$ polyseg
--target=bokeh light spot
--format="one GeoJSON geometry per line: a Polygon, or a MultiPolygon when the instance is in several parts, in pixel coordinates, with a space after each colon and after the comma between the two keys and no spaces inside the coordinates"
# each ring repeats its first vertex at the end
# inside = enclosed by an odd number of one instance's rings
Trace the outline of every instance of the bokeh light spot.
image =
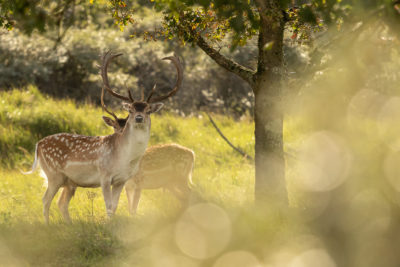
{"type": "Polygon", "coordinates": [[[247,251],[232,251],[222,255],[222,256],[217,259],[213,266],[214,267],[261,267],[261,265],[257,258],[251,253],[247,251]]]}
{"type": "Polygon", "coordinates": [[[289,266],[292,267],[336,267],[336,265],[334,261],[331,257],[325,250],[321,249],[312,249],[302,253],[293,259],[289,266]]]}
{"type": "Polygon", "coordinates": [[[391,97],[384,103],[379,113],[377,118],[378,128],[378,132],[381,140],[393,149],[396,150],[400,149],[400,142],[399,138],[400,134],[399,120],[400,116],[400,97],[391,97]]]}
{"type": "Polygon", "coordinates": [[[299,158],[297,168],[296,167],[297,173],[296,180],[302,189],[309,191],[321,192],[333,190],[344,182],[347,176],[350,165],[350,155],[349,151],[342,143],[339,137],[327,131],[315,132],[307,138],[299,148],[299,158]]]}
{"type": "Polygon", "coordinates": [[[399,192],[400,190],[400,151],[392,151],[394,152],[389,152],[386,156],[384,160],[383,167],[385,175],[386,178],[389,183],[395,190],[399,192]]]}
{"type": "Polygon", "coordinates": [[[231,222],[226,212],[221,208],[214,204],[202,203],[188,208],[177,223],[175,229],[175,240],[177,245],[182,252],[191,257],[198,259],[206,259],[215,256],[223,250],[229,242],[231,234],[231,222]]]}

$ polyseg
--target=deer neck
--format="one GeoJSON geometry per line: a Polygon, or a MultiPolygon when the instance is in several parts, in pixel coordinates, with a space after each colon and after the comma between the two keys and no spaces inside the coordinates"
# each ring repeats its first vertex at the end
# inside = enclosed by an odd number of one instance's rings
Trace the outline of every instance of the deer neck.
{"type": "Polygon", "coordinates": [[[148,123],[141,124],[139,125],[129,120],[121,133],[117,136],[120,149],[118,153],[121,159],[125,159],[128,161],[134,161],[140,158],[144,153],[147,147],[150,135],[150,124],[148,123]]]}

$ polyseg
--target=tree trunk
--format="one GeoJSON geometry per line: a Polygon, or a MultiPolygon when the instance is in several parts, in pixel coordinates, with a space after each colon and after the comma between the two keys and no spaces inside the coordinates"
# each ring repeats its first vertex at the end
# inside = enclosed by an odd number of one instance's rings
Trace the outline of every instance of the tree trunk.
{"type": "Polygon", "coordinates": [[[259,53],[257,74],[255,83],[253,89],[255,96],[255,163],[256,167],[255,192],[255,196],[256,202],[269,204],[286,207],[288,203],[287,193],[285,179],[285,164],[283,148],[283,121],[282,98],[283,50],[284,19],[278,1],[257,1],[260,12],[260,27],[258,45],[259,53]]]}
{"type": "Polygon", "coordinates": [[[288,206],[285,178],[285,165],[283,149],[283,112],[281,106],[281,85],[280,79],[273,81],[270,79],[262,79],[255,91],[255,174],[255,198],[256,202],[267,203],[280,206],[288,206]]]}
{"type": "MultiPolygon", "coordinates": [[[[190,24],[183,24],[181,28],[196,37],[196,44],[209,56],[222,67],[247,81],[252,88],[255,96],[255,162],[256,168],[255,191],[255,202],[268,204],[268,207],[287,207],[288,203],[288,199],[285,180],[285,165],[283,149],[283,120],[282,99],[283,49],[283,37],[285,21],[279,0],[254,0],[260,15],[260,20],[258,44],[258,51],[259,49],[257,72],[249,69],[225,57],[217,50],[208,44],[201,34],[196,32],[190,24]]],[[[181,21],[186,21],[182,12],[181,21]]]]}

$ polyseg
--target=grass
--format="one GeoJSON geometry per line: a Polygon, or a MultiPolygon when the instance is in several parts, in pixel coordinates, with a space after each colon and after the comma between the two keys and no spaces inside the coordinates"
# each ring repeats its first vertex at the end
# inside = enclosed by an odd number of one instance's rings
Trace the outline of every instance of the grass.
{"type": "MultiPolygon", "coordinates": [[[[59,193],[53,201],[51,208],[51,226],[43,225],[41,198],[45,190],[44,183],[38,172],[31,175],[22,175],[18,169],[29,169],[33,161],[33,151],[36,142],[45,136],[60,132],[68,132],[89,135],[104,135],[112,133],[112,129],[106,127],[101,118],[102,110],[89,104],[78,106],[70,100],[55,100],[41,94],[36,88],[31,86],[23,90],[14,90],[0,93],[0,202],[0,265],[64,266],[121,265],[135,263],[139,266],[153,265],[151,243],[158,239],[161,243],[156,253],[173,253],[169,260],[187,261],[202,264],[211,257],[194,260],[178,249],[173,238],[176,226],[182,215],[182,210],[179,202],[170,194],[161,190],[148,190],[143,192],[137,216],[133,219],[128,216],[126,196],[123,191],[117,214],[112,220],[107,219],[101,189],[79,189],[70,204],[70,213],[74,224],[68,225],[64,224],[56,203],[59,193]]],[[[178,143],[194,150],[196,158],[193,180],[195,185],[192,203],[218,203],[223,216],[228,216],[224,210],[233,210],[238,207],[244,207],[253,201],[254,166],[230,148],[218,135],[205,116],[191,117],[179,117],[165,111],[161,114],[152,115],[152,127],[150,144],[169,143],[178,143]]],[[[253,124],[249,119],[238,122],[223,116],[214,116],[221,129],[232,141],[250,154],[254,154],[253,124]]]]}
{"type": "MultiPolygon", "coordinates": [[[[79,106],[68,100],[54,100],[41,94],[33,86],[25,89],[0,93],[0,266],[154,266],[211,267],[273,266],[372,267],[377,266],[394,267],[399,265],[400,258],[395,248],[400,244],[398,225],[400,221],[399,202],[399,128],[395,123],[400,113],[397,102],[380,112],[380,119],[356,113],[351,109],[343,116],[334,116],[338,109],[347,110],[345,106],[335,105],[330,118],[336,118],[333,127],[324,127],[328,121],[310,105],[305,105],[285,117],[284,132],[286,155],[286,181],[291,208],[279,211],[270,205],[256,207],[253,203],[254,173],[253,164],[231,149],[217,134],[205,116],[180,117],[165,111],[152,117],[151,144],[176,142],[194,150],[196,158],[193,180],[195,184],[188,209],[182,209],[180,203],[170,194],[161,190],[148,190],[143,192],[137,216],[128,216],[126,196],[122,193],[116,216],[107,219],[101,189],[79,189],[69,205],[73,224],[65,224],[54,200],[50,213],[50,226],[43,225],[41,198],[45,190],[40,174],[22,175],[18,168],[29,169],[33,160],[33,149],[36,142],[47,135],[58,132],[73,132],[90,135],[104,135],[113,132],[102,123],[102,110],[89,104],[79,106]]],[[[254,155],[254,126],[251,120],[235,121],[228,117],[215,115],[215,120],[226,136],[250,155],[254,155]]],[[[315,100],[312,104],[318,106],[324,104],[315,100]]],[[[320,108],[327,113],[331,110],[320,108]]]]}
{"type": "MultiPolygon", "coordinates": [[[[35,181],[35,190],[42,191],[41,185],[43,180],[38,173],[30,176],[21,176],[16,169],[29,169],[33,161],[35,143],[47,135],[62,132],[66,132],[90,135],[102,135],[111,134],[113,130],[105,125],[101,118],[102,114],[101,109],[90,105],[77,106],[74,102],[66,100],[55,100],[40,94],[35,87],[28,87],[27,90],[13,90],[9,92],[0,92],[0,97],[2,104],[0,108],[0,123],[1,127],[0,138],[2,176],[14,177],[11,181],[3,180],[10,189],[17,191],[21,183],[26,184],[26,180],[35,181]]],[[[222,188],[231,188],[227,191],[236,190],[235,194],[228,194],[222,198],[234,203],[242,203],[252,200],[254,169],[251,163],[244,159],[227,145],[218,135],[206,117],[178,117],[165,111],[162,115],[156,114],[152,116],[152,125],[150,145],[164,143],[178,143],[194,150],[196,157],[193,179],[199,191],[203,193],[205,198],[212,198],[222,192],[222,188]],[[241,198],[232,197],[239,194],[241,198]],[[227,184],[226,177],[230,177],[227,184]]],[[[216,118],[222,130],[237,145],[249,153],[254,154],[253,124],[249,121],[236,122],[228,117],[218,116],[216,118]]],[[[93,202],[96,209],[102,205],[100,190],[93,202]]],[[[140,204],[146,207],[147,202],[140,204]]],[[[86,193],[83,193],[83,198],[87,197],[86,193]]],[[[126,215],[126,210],[120,211],[126,215]]],[[[82,216],[88,215],[80,212],[82,216]]],[[[79,193],[76,198],[80,199],[79,193]]]]}

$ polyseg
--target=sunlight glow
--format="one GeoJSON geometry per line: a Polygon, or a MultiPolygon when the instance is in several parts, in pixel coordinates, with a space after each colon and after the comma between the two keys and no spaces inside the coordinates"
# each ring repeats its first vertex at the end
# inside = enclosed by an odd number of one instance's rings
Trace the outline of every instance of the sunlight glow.
{"type": "Polygon", "coordinates": [[[222,256],[217,259],[213,266],[214,267],[261,267],[261,265],[256,257],[251,253],[247,251],[232,251],[222,255],[222,256]]]}
{"type": "Polygon", "coordinates": [[[292,267],[335,267],[337,266],[334,261],[331,257],[325,250],[321,249],[313,249],[306,251],[297,256],[290,264],[289,266],[292,267]]]}
{"type": "Polygon", "coordinates": [[[313,191],[320,192],[333,190],[340,185],[346,180],[350,165],[350,154],[348,150],[341,141],[339,137],[328,131],[320,131],[312,134],[304,141],[299,150],[299,158],[297,171],[299,173],[297,181],[302,188],[307,191],[313,191]]]}
{"type": "Polygon", "coordinates": [[[386,156],[383,163],[383,168],[385,176],[390,185],[397,191],[400,192],[400,151],[390,151],[386,156]]]}
{"type": "Polygon", "coordinates": [[[202,203],[190,207],[182,216],[176,225],[175,232],[175,240],[178,247],[184,254],[197,259],[205,259],[214,256],[222,251],[226,246],[230,240],[231,232],[231,222],[226,212],[221,208],[214,204],[202,203]]]}

